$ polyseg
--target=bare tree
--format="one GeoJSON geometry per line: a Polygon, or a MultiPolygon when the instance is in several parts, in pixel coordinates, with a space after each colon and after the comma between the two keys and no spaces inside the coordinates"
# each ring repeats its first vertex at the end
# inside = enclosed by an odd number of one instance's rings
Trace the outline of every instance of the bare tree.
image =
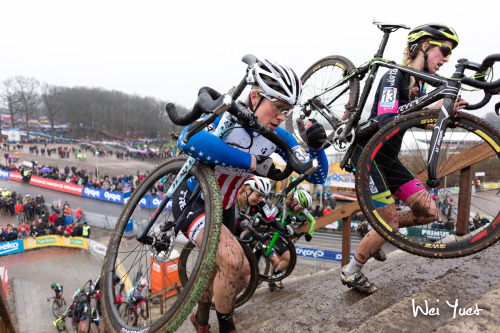
{"type": "Polygon", "coordinates": [[[35,78],[29,78],[20,76],[16,76],[13,80],[13,85],[14,93],[18,102],[18,107],[19,111],[23,114],[25,118],[26,136],[29,140],[29,122],[30,118],[35,114],[38,108],[39,104],[39,97],[38,88],[40,84],[35,78]]]}
{"type": "Polygon", "coordinates": [[[54,124],[56,117],[60,112],[62,108],[61,105],[61,93],[60,89],[54,86],[50,86],[47,84],[42,85],[42,92],[41,97],[44,109],[44,111],[47,116],[50,123],[51,129],[52,141],[55,137],[55,133],[54,124]]]}
{"type": "MultiPolygon", "coordinates": [[[[16,96],[13,82],[13,78],[7,78],[3,83],[0,94],[2,104],[2,110],[6,110],[10,114],[10,118],[11,128],[15,128],[15,121],[14,117],[18,112],[16,105],[18,103],[17,96],[16,96]]],[[[0,137],[1,135],[1,125],[0,127],[0,137]]]]}

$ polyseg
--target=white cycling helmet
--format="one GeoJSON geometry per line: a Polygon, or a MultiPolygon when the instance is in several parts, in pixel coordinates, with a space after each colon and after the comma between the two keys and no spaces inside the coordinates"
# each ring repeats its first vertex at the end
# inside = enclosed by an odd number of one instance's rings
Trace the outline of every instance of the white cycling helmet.
{"type": "Polygon", "coordinates": [[[252,190],[260,193],[266,196],[270,194],[271,186],[270,181],[266,178],[257,176],[253,176],[253,177],[248,179],[244,184],[249,185],[252,190]]]}
{"type": "Polygon", "coordinates": [[[265,60],[261,62],[256,62],[248,73],[247,78],[247,84],[260,86],[263,91],[263,94],[271,100],[281,100],[292,105],[296,105],[300,103],[302,91],[302,85],[300,80],[291,68],[283,66],[271,61],[265,60]],[[268,76],[265,78],[262,76],[268,76]]]}
{"type": "Polygon", "coordinates": [[[139,281],[138,285],[139,285],[144,288],[147,286],[147,283],[145,279],[143,278],[139,281]]]}
{"type": "Polygon", "coordinates": [[[309,209],[312,205],[312,198],[310,194],[306,191],[302,189],[297,189],[294,194],[294,199],[298,201],[299,206],[303,207],[301,208],[309,209]]]}

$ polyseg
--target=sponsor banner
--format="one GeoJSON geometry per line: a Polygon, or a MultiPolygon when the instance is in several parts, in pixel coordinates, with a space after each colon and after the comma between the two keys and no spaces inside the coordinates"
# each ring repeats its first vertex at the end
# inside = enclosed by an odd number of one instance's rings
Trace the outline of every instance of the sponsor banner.
{"type": "Polygon", "coordinates": [[[30,182],[31,185],[33,185],[51,189],[68,193],[72,194],[81,195],[83,190],[83,186],[59,181],[40,177],[36,176],[32,176],[30,182]]]}
{"type": "Polygon", "coordinates": [[[18,172],[10,172],[9,175],[9,180],[20,181],[22,181],[22,177],[20,173],[18,172]]]}
{"type": "Polygon", "coordinates": [[[121,278],[124,283],[126,294],[128,295],[133,286],[131,281],[126,271],[121,263],[121,262],[119,258],[117,258],[117,262],[116,271],[117,275],[121,278]]]}
{"type": "Polygon", "coordinates": [[[103,196],[102,200],[117,203],[123,204],[123,193],[107,191],[103,191],[103,196]]]}
{"type": "Polygon", "coordinates": [[[500,189],[500,183],[484,183],[483,186],[484,190],[500,189]]]}
{"type": "Polygon", "coordinates": [[[96,199],[102,200],[101,194],[102,190],[89,187],[84,187],[82,192],[82,196],[88,197],[96,199]]]}
{"type": "MultiPolygon", "coordinates": [[[[338,251],[332,251],[319,249],[307,248],[303,247],[295,246],[297,255],[298,256],[317,259],[324,260],[336,261],[340,262],[342,259],[342,253],[338,251]]],[[[354,256],[354,253],[351,253],[350,258],[351,261],[354,256]]]]}
{"type": "Polygon", "coordinates": [[[9,179],[10,172],[6,170],[0,169],[0,178],[7,179],[9,179]]]}
{"type": "Polygon", "coordinates": [[[48,236],[37,237],[36,239],[24,239],[24,249],[29,250],[37,248],[52,246],[58,246],[67,247],[88,249],[88,243],[86,238],[80,237],[67,237],[50,235],[48,236]]]}
{"type": "Polygon", "coordinates": [[[149,207],[150,202],[151,198],[152,197],[148,197],[146,196],[140,199],[142,200],[139,202],[139,206],[142,207],[149,207]]]}
{"type": "Polygon", "coordinates": [[[95,254],[100,257],[104,258],[106,254],[107,248],[106,246],[102,244],[91,239],[87,239],[88,243],[88,248],[90,252],[95,254]]]}
{"type": "Polygon", "coordinates": [[[118,192],[114,192],[88,187],[84,187],[81,194],[83,196],[99,200],[107,201],[117,203],[123,204],[123,194],[118,192]]]}
{"type": "Polygon", "coordinates": [[[123,192],[124,198],[129,198],[131,194],[131,184],[129,182],[125,182],[123,189],[123,192]]]}
{"type": "MultiPolygon", "coordinates": [[[[338,230],[342,230],[342,220],[339,220],[324,226],[324,228],[329,229],[338,230]]],[[[362,223],[358,221],[351,221],[351,230],[356,232],[359,225],[360,224],[362,223]]]]}
{"type": "Polygon", "coordinates": [[[0,243],[0,256],[5,255],[16,253],[24,251],[24,247],[23,240],[16,240],[14,241],[4,242],[0,243]]]}
{"type": "MultiPolygon", "coordinates": [[[[157,209],[160,204],[162,200],[162,198],[156,197],[151,197],[153,198],[149,198],[149,207],[157,209]]],[[[172,203],[173,199],[170,199],[170,200],[167,204],[165,208],[166,209],[172,209],[172,203]]]]}
{"type": "Polygon", "coordinates": [[[450,235],[455,235],[455,231],[454,230],[436,229],[425,228],[413,227],[408,227],[410,228],[406,228],[406,232],[404,234],[409,235],[407,236],[417,237],[434,240],[438,240],[446,237],[450,235]]]}

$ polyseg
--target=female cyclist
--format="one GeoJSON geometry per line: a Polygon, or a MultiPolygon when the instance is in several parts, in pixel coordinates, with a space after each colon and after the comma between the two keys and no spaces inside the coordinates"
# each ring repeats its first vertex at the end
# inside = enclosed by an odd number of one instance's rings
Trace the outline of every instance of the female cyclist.
{"type": "MultiPolygon", "coordinates": [[[[292,217],[296,217],[298,222],[304,222],[308,220],[310,224],[308,233],[305,234],[306,241],[310,242],[314,233],[316,223],[315,219],[308,210],[312,205],[312,197],[308,192],[302,189],[297,189],[293,192],[289,193],[285,201],[286,209],[287,223],[290,223],[292,217]]],[[[288,266],[290,259],[290,255],[287,245],[279,238],[278,238],[274,247],[275,253],[269,257],[273,265],[273,275],[278,275],[282,272],[285,271],[288,266]]],[[[269,288],[271,292],[277,288],[282,289],[283,287],[282,281],[278,281],[278,283],[272,282],[269,283],[269,288]]],[[[278,206],[279,211],[277,214],[280,220],[282,215],[282,209],[278,206]]]]}
{"type": "Polygon", "coordinates": [[[267,178],[256,176],[254,176],[245,181],[244,185],[239,190],[237,198],[238,208],[246,214],[252,216],[258,213],[267,221],[269,221],[274,218],[265,200],[265,198],[269,195],[271,188],[271,183],[267,178]]]}
{"type": "MultiPolygon", "coordinates": [[[[438,210],[430,194],[420,182],[392,152],[393,158],[380,158],[375,161],[377,166],[371,170],[371,187],[372,197],[378,208],[379,214],[395,228],[426,224],[431,223],[439,217],[438,210]],[[396,211],[394,197],[405,203],[411,210],[396,211]]],[[[452,51],[458,44],[458,37],[453,28],[443,24],[432,23],[419,26],[411,30],[408,35],[407,44],[403,54],[403,64],[418,70],[434,74],[448,61],[452,51]]],[[[412,101],[426,94],[427,84],[417,80],[413,77],[396,69],[392,69],[382,76],[371,112],[370,118],[377,118],[379,129],[395,119],[399,107],[412,101]]],[[[378,290],[377,286],[369,281],[360,270],[369,258],[376,255],[380,259],[384,259],[384,255],[379,251],[385,240],[366,224],[365,234],[359,245],[351,262],[343,268],[341,275],[342,283],[357,290],[370,294],[378,290]]],[[[351,157],[351,163],[355,166],[366,141],[359,144],[351,157]]],[[[463,108],[469,103],[461,99],[455,102],[455,110],[463,108]]],[[[429,108],[441,108],[441,101],[429,108]]],[[[433,129],[434,125],[428,125],[426,129],[433,129]]]]}
{"type": "MultiPolygon", "coordinates": [[[[198,332],[208,332],[209,313],[213,294],[220,332],[231,332],[236,331],[232,316],[234,299],[237,292],[238,280],[246,260],[242,249],[233,234],[235,230],[235,203],[238,191],[245,181],[254,174],[264,177],[272,176],[279,172],[269,155],[276,151],[285,158],[284,154],[271,142],[258,133],[247,130],[237,125],[228,136],[225,141],[211,134],[220,122],[220,116],[213,124],[196,134],[185,144],[181,142],[187,130],[183,131],[178,142],[180,148],[189,155],[214,166],[214,173],[221,189],[223,208],[223,225],[216,260],[216,268],[206,290],[200,299],[196,315],[192,314],[190,318],[198,332]]],[[[306,158],[306,154],[291,134],[279,127],[288,112],[300,102],[302,89],[300,80],[290,68],[265,60],[254,65],[248,72],[247,83],[252,86],[247,103],[248,110],[254,113],[260,123],[274,131],[288,143],[297,156],[306,158]]],[[[306,134],[309,139],[309,157],[318,159],[320,168],[308,177],[308,181],[315,183],[323,183],[327,172],[327,161],[323,148],[323,144],[326,134],[322,125],[308,127],[306,134]]],[[[204,207],[200,197],[192,209],[181,229],[193,243],[200,247],[204,228],[204,207]]],[[[179,189],[174,197],[174,216],[179,213],[177,206],[182,208],[194,187],[189,178],[179,189]]]]}

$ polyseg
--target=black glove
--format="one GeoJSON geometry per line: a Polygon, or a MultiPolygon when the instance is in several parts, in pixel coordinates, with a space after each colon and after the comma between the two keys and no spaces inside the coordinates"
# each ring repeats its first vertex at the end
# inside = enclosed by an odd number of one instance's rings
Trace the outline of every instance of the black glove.
{"type": "Polygon", "coordinates": [[[308,243],[309,242],[312,240],[312,236],[309,234],[305,234],[305,239],[308,243]]]}
{"type": "Polygon", "coordinates": [[[256,164],[255,169],[253,173],[259,176],[271,178],[280,173],[281,171],[277,168],[275,166],[273,162],[273,159],[267,156],[261,155],[253,155],[255,156],[256,164]]]}
{"type": "Polygon", "coordinates": [[[299,129],[299,134],[303,141],[312,149],[317,150],[323,147],[323,145],[327,138],[326,132],[323,126],[314,119],[308,119],[314,123],[306,129],[303,120],[299,118],[296,120],[298,131],[299,129]]]}

